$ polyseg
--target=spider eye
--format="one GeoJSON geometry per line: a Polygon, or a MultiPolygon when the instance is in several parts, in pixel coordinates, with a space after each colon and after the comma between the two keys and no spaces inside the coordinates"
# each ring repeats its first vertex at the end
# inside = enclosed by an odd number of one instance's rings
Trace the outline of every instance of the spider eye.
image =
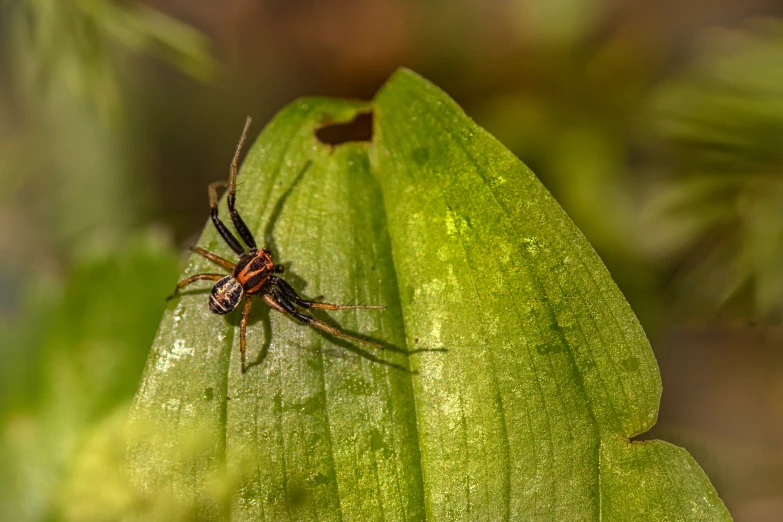
{"type": "Polygon", "coordinates": [[[209,308],[214,314],[224,315],[232,311],[239,303],[243,294],[243,289],[240,283],[233,276],[227,276],[217,282],[212,289],[209,301],[209,308]]]}

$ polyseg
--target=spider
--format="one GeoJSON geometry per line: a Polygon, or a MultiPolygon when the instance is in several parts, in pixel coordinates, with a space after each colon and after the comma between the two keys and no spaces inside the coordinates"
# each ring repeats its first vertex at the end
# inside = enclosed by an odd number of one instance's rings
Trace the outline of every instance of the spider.
{"type": "Polygon", "coordinates": [[[227,202],[231,220],[238,234],[247,247],[247,252],[218,216],[218,187],[227,186],[223,180],[208,186],[212,222],[222,238],[240,258],[236,264],[198,247],[191,247],[192,251],[231,271],[231,275],[208,273],[196,274],[179,282],[174,291],[166,300],[170,300],[178,296],[180,289],[197,281],[204,280],[217,281],[213,287],[209,299],[209,308],[214,314],[225,315],[235,309],[244,296],[245,303],[240,324],[240,348],[241,372],[245,374],[246,330],[253,297],[260,296],[268,306],[301,322],[339,338],[383,349],[381,345],[346,333],[315,318],[299,309],[343,310],[348,309],[385,309],[384,305],[340,305],[304,299],[297,294],[290,284],[276,274],[284,273],[284,267],[274,262],[270,249],[266,247],[259,250],[253,236],[235,208],[237,174],[239,157],[244,144],[251,121],[248,117],[230,167],[227,202]]]}

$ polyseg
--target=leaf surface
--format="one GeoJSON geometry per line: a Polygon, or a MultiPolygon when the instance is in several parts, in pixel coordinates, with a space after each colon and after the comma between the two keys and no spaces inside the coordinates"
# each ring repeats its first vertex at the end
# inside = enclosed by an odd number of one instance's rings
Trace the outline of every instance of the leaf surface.
{"type": "MultiPolygon", "coordinates": [[[[220,520],[717,520],[731,519],[705,475],[685,451],[661,441],[630,443],[629,438],[650,428],[655,422],[661,389],[657,365],[641,327],[595,252],[533,174],[511,153],[469,119],[447,95],[415,74],[400,70],[370,103],[300,99],[282,111],[266,128],[248,154],[239,179],[238,208],[259,241],[269,245],[298,292],[340,303],[382,303],[387,311],[355,310],[316,315],[386,344],[384,351],[335,340],[255,303],[248,335],[248,373],[239,373],[237,312],[223,319],[208,312],[206,291],[188,294],[173,303],[162,321],[132,413],[129,473],[145,502],[140,514],[155,509],[172,517],[220,520]],[[316,140],[315,130],[326,123],[351,121],[357,113],[374,111],[374,139],[331,147],[316,140]]],[[[198,245],[231,259],[231,253],[208,225],[198,245]]],[[[220,271],[204,259],[192,257],[184,275],[220,271]]]]}

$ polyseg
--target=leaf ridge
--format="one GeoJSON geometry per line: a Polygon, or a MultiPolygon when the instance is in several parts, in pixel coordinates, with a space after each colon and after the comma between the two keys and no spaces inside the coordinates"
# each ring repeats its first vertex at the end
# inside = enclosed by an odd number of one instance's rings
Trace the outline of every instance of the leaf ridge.
{"type": "MultiPolygon", "coordinates": [[[[507,427],[507,423],[503,406],[503,401],[497,377],[497,365],[492,350],[488,350],[492,371],[499,416],[505,450],[504,481],[506,513],[505,520],[510,519],[510,452],[507,427]]],[[[462,396],[460,392],[460,411],[464,443],[466,454],[469,453],[470,446],[467,439],[468,432],[462,396]]],[[[467,254],[468,250],[460,236],[460,244],[462,248],[465,262],[472,268],[471,262],[467,254]]],[[[479,295],[477,291],[478,285],[471,274],[471,286],[473,295],[477,298],[479,295]]],[[[447,208],[451,209],[442,187],[438,186],[442,201],[447,208]]],[[[471,506],[469,482],[466,491],[466,501],[469,515],[471,506]]],[[[397,132],[398,141],[406,142],[405,134],[397,132]]],[[[409,176],[413,178],[407,164],[403,164],[402,168],[407,171],[409,176]]],[[[393,124],[389,122],[386,126],[393,128],[393,124]]],[[[469,474],[465,479],[470,480],[469,474]]]]}
{"type": "MultiPolygon", "coordinates": [[[[492,379],[499,416],[504,449],[504,488],[505,520],[510,520],[510,474],[511,470],[510,459],[510,446],[508,435],[507,421],[499,382],[497,378],[497,362],[493,350],[490,349],[486,351],[489,356],[489,363],[492,370],[492,379]]],[[[471,283],[471,290],[477,302],[479,296],[478,285],[473,274],[475,269],[468,254],[468,249],[461,234],[462,233],[458,233],[459,243],[462,249],[465,263],[470,267],[469,275],[471,283]]],[[[441,185],[437,185],[441,196],[441,199],[447,208],[451,211],[451,207],[441,185]]],[[[407,141],[403,134],[399,134],[401,141],[407,141]]],[[[465,422],[464,411],[464,406],[462,410],[463,422],[465,422]]],[[[465,443],[466,451],[469,446],[466,439],[465,443]]],[[[468,430],[465,428],[463,431],[467,437],[468,430]]],[[[469,500],[467,505],[470,506],[469,500]]]]}

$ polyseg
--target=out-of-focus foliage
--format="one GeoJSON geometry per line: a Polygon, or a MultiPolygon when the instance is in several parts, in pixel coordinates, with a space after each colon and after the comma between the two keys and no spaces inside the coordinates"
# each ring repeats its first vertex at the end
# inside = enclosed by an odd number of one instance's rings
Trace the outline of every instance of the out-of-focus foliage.
{"type": "MultiPolygon", "coordinates": [[[[65,89],[95,106],[106,115],[115,114],[121,107],[122,102],[119,83],[122,77],[121,70],[127,59],[119,54],[121,48],[160,56],[186,73],[201,79],[208,79],[214,71],[214,64],[208,52],[208,41],[199,33],[185,24],[145,5],[135,2],[118,2],[114,0],[25,0],[12,3],[10,27],[17,69],[38,87],[57,90],[65,89]]],[[[31,93],[37,100],[40,93],[37,89],[31,93]]]]}
{"type": "MultiPolygon", "coordinates": [[[[132,58],[131,51],[140,57],[157,56],[198,79],[210,78],[216,66],[208,51],[207,39],[186,25],[142,4],[104,0],[24,0],[5,4],[0,43],[4,60],[0,61],[5,79],[0,90],[0,141],[2,145],[0,163],[0,182],[3,186],[2,199],[37,232],[40,243],[29,245],[31,251],[42,246],[68,246],[68,250],[58,250],[59,255],[125,234],[141,221],[150,198],[146,180],[140,171],[139,151],[133,151],[126,110],[129,85],[142,60],[132,58]]],[[[28,246],[13,237],[17,245],[28,246]]]]}
{"type": "MultiPolygon", "coordinates": [[[[123,405],[132,397],[160,316],[165,306],[164,297],[170,290],[178,269],[178,258],[159,234],[149,233],[126,241],[120,249],[75,260],[60,286],[56,281],[30,283],[26,289],[24,310],[17,322],[0,325],[3,363],[0,367],[0,520],[19,521],[48,519],[61,511],[60,489],[66,476],[77,466],[84,467],[85,454],[76,459],[80,446],[89,442],[98,427],[124,422],[123,405]]],[[[114,468],[107,464],[103,472],[109,472],[114,468]]],[[[99,478],[93,485],[105,483],[99,478]]]]}
{"type": "Polygon", "coordinates": [[[738,309],[754,309],[762,318],[779,321],[783,312],[783,59],[783,22],[763,19],[738,30],[717,29],[708,33],[700,53],[686,71],[666,83],[657,94],[654,110],[661,134],[670,146],[660,184],[651,195],[648,211],[651,223],[642,243],[654,257],[675,263],[678,301],[685,301],[699,309],[723,306],[729,301],[751,303],[738,309]]]}

